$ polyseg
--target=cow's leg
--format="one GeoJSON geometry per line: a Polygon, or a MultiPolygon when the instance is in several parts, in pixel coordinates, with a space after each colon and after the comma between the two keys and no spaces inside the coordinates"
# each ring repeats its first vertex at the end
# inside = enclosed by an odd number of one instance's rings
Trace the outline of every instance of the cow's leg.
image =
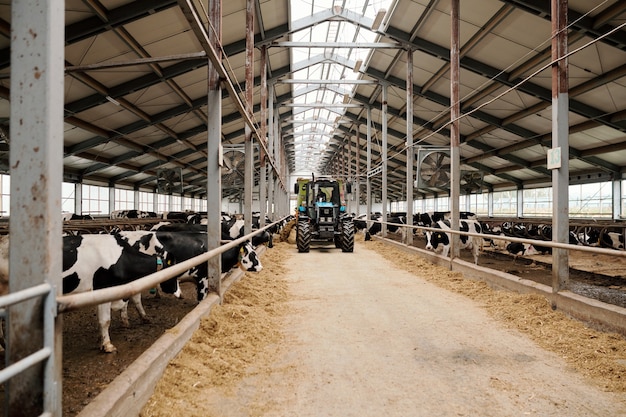
{"type": "Polygon", "coordinates": [[[147,315],[143,307],[141,299],[141,293],[137,293],[131,297],[131,299],[137,311],[140,316],[143,323],[150,323],[150,320],[147,315]]]}
{"type": "Polygon", "coordinates": [[[475,243],[477,242],[473,242],[472,247],[472,252],[474,259],[475,266],[476,265],[478,265],[478,258],[479,258],[482,247],[477,244],[475,243]]]}
{"type": "MultiPolygon", "coordinates": [[[[120,300],[111,303],[110,308],[111,306],[111,310],[118,311],[119,309],[122,323],[122,326],[126,328],[130,327],[128,312],[128,301],[120,300]]],[[[109,316],[110,318],[110,314],[109,312],[109,316]]]]}
{"type": "Polygon", "coordinates": [[[100,326],[101,336],[101,351],[108,353],[112,353],[117,350],[111,342],[109,334],[109,330],[111,321],[111,303],[105,303],[97,306],[97,311],[98,321],[100,326]]]}

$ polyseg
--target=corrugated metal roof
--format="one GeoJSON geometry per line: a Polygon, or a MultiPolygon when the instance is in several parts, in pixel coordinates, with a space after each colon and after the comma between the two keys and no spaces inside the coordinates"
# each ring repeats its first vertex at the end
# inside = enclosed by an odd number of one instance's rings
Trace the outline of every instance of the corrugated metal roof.
{"type": "MultiPolygon", "coordinates": [[[[365,175],[367,107],[372,109],[373,140],[372,159],[374,168],[381,163],[382,84],[388,84],[389,199],[401,200],[404,196],[406,121],[406,48],[412,48],[414,83],[414,142],[419,146],[449,146],[449,108],[450,4],[448,0],[342,1],[309,0],[292,7],[288,0],[256,1],[255,44],[268,46],[268,76],[277,104],[284,149],[290,171],[355,175],[357,163],[365,175]],[[375,13],[386,8],[385,18],[377,31],[370,30],[375,13]],[[320,83],[324,80],[362,80],[362,84],[320,83]],[[319,80],[314,84],[289,80],[319,80]],[[357,73],[353,71],[357,61],[362,61],[357,73]]],[[[207,123],[207,57],[176,0],[111,1],[66,0],[65,150],[64,169],[66,180],[155,190],[159,168],[182,168],[185,195],[205,194],[207,123]]],[[[550,2],[535,0],[462,0],[461,14],[461,169],[481,171],[485,189],[507,189],[551,184],[551,173],[546,168],[546,152],[551,146],[550,2]]],[[[572,182],[590,179],[621,179],[626,171],[626,4],[618,0],[570,0],[569,7],[570,71],[570,169],[572,182]]],[[[245,90],[245,0],[223,2],[223,62],[232,83],[245,90]]],[[[0,15],[0,126],[5,134],[9,131],[10,59],[10,2],[1,2],[0,15]]],[[[244,122],[227,93],[223,100],[223,145],[236,146],[244,143],[244,122]]],[[[254,120],[260,121],[260,53],[255,49],[254,120]]],[[[243,185],[237,170],[224,170],[224,186],[232,191],[243,185]]],[[[445,186],[418,189],[416,196],[447,193],[445,186]]],[[[6,145],[0,149],[1,166],[8,167],[6,145]]],[[[192,2],[203,13],[207,2],[192,2]]],[[[232,150],[233,165],[239,157],[232,150]]],[[[374,187],[380,187],[380,179],[374,179],[374,187]]]]}

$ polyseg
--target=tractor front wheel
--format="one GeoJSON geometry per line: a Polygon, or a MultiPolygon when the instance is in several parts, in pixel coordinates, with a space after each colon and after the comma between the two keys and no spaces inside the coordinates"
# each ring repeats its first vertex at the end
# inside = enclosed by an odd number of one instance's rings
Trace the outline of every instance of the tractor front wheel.
{"type": "Polygon", "coordinates": [[[342,252],[354,252],[354,225],[352,221],[346,221],[342,223],[341,246],[342,252]]]}
{"type": "Polygon", "coordinates": [[[296,241],[299,252],[309,252],[311,240],[311,233],[309,223],[305,221],[299,221],[297,225],[297,232],[296,241]]]}

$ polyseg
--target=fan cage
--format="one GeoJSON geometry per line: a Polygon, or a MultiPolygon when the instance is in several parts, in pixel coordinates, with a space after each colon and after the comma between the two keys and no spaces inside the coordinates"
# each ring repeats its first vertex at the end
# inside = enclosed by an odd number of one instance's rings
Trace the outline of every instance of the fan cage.
{"type": "Polygon", "coordinates": [[[447,147],[421,147],[417,149],[416,156],[417,161],[416,166],[417,170],[416,175],[417,180],[415,181],[416,188],[424,189],[437,188],[445,189],[449,188],[450,178],[450,149],[447,147]],[[437,165],[426,166],[425,160],[429,158],[437,158],[433,161],[437,164],[447,160],[447,170],[437,165]]]}

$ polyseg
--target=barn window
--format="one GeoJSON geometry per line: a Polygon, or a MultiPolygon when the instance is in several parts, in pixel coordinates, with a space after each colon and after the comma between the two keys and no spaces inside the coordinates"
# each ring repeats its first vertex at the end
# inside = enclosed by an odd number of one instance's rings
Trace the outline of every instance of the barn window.
{"type": "Polygon", "coordinates": [[[82,212],[93,215],[108,215],[110,211],[109,208],[109,187],[104,187],[82,184],[82,212]]]}
{"type": "Polygon", "coordinates": [[[138,209],[142,211],[145,211],[154,212],[154,194],[146,192],[139,191],[138,194],[138,209]]]}
{"type": "Polygon", "coordinates": [[[134,203],[134,191],[130,190],[123,189],[119,189],[115,188],[115,208],[118,210],[129,210],[135,208],[134,203]]]}
{"type": "Polygon", "coordinates": [[[513,190],[508,191],[496,192],[493,193],[493,216],[517,216],[517,192],[513,190]]]}

